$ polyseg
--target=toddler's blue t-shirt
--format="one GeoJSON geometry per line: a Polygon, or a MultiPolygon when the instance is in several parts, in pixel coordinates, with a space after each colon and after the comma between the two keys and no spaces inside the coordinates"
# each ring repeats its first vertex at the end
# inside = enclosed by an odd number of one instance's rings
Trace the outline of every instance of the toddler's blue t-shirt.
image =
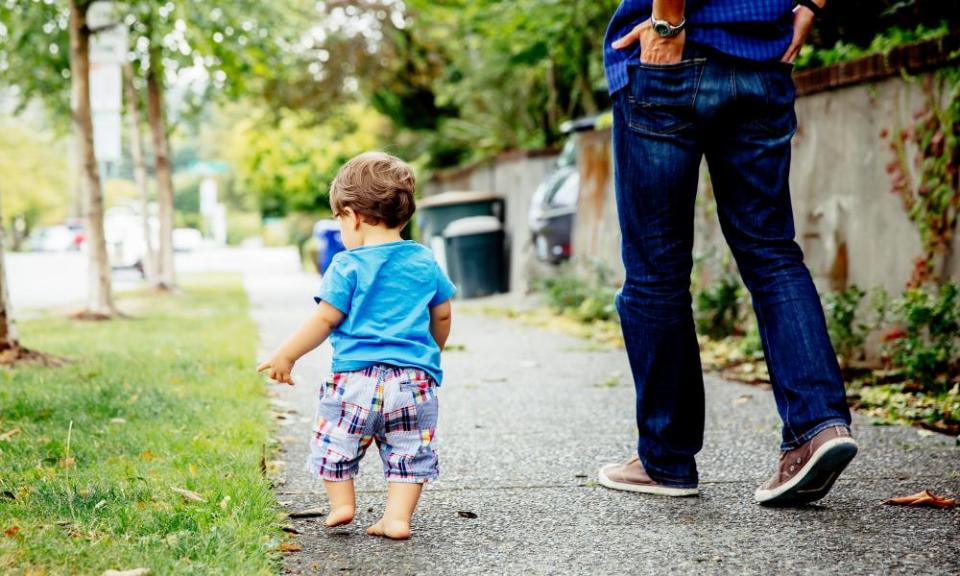
{"type": "Polygon", "coordinates": [[[346,317],[329,337],[334,350],[332,368],[334,372],[354,371],[379,363],[402,367],[420,368],[430,374],[439,386],[442,379],[439,348],[430,332],[430,308],[446,302],[454,295],[456,288],[439,267],[428,249],[413,241],[398,241],[377,245],[359,247],[336,254],[323,277],[315,302],[324,301],[341,311],[346,317]]]}

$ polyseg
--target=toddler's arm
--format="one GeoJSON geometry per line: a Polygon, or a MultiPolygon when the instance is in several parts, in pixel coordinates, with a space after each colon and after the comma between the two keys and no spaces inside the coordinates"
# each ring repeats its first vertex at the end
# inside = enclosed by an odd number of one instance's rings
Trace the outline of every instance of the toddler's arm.
{"type": "Polygon", "coordinates": [[[430,326],[430,332],[441,350],[443,350],[450,332],[452,315],[452,307],[449,300],[430,309],[430,315],[431,319],[430,326]]]}
{"type": "Polygon", "coordinates": [[[339,310],[325,301],[321,301],[312,316],[291,336],[275,351],[270,359],[260,364],[257,368],[258,373],[269,370],[269,377],[278,382],[294,385],[290,373],[294,364],[300,357],[321,344],[344,318],[344,314],[339,310]]]}

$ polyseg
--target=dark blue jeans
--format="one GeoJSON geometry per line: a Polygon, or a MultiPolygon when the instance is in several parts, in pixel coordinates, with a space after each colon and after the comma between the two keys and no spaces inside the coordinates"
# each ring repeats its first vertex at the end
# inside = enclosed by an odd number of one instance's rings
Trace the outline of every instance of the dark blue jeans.
{"type": "Polygon", "coordinates": [[[796,129],[795,94],[790,67],[779,63],[753,63],[717,55],[689,46],[681,63],[670,65],[635,65],[630,70],[629,86],[615,94],[613,130],[617,197],[626,280],[616,300],[635,384],[639,455],[650,477],[666,485],[691,486],[699,482],[695,458],[702,446],[704,426],[704,389],[690,295],[695,200],[701,159],[706,157],[721,227],[751,296],[779,413],[783,422],[782,450],[799,446],[825,427],[851,422],[842,378],[827,332],[818,295],[796,242],[788,180],[792,137],[796,129]]]}

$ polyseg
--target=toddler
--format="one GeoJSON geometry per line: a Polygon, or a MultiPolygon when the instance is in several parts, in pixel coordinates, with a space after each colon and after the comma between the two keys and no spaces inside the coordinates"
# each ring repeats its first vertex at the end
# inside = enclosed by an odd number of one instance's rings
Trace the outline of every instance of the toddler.
{"type": "Polygon", "coordinates": [[[436,393],[442,379],[439,358],[451,328],[451,299],[456,289],[436,263],[427,247],[401,239],[401,230],[413,215],[415,179],[411,168],[400,159],[381,152],[367,152],[352,159],[341,168],[330,188],[330,204],[341,228],[343,242],[347,250],[336,255],[323,278],[312,317],[256,370],[269,372],[271,379],[293,385],[290,374],[295,361],[330,337],[333,348],[332,374],[321,388],[316,424],[311,440],[310,471],[323,479],[331,508],[324,524],[330,528],[352,522],[355,512],[354,477],[367,447],[376,440],[388,485],[387,503],[382,517],[367,530],[368,534],[397,539],[409,538],[411,521],[423,484],[438,476],[434,438],[438,409],[436,393]]]}

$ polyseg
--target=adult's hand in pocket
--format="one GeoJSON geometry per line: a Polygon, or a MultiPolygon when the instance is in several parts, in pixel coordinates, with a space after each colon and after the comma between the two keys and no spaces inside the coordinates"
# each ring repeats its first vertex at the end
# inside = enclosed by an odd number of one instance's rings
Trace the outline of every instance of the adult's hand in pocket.
{"type": "Polygon", "coordinates": [[[815,17],[814,13],[808,8],[799,5],[794,11],[793,32],[793,36],[790,44],[781,58],[781,62],[793,64],[812,29],[814,23],[815,17]]]}
{"type": "Polygon", "coordinates": [[[623,49],[637,42],[640,44],[640,62],[647,64],[671,64],[681,62],[685,41],[686,30],[681,31],[676,37],[662,37],[653,30],[651,21],[648,19],[635,27],[631,32],[612,43],[614,49],[623,49]]]}

